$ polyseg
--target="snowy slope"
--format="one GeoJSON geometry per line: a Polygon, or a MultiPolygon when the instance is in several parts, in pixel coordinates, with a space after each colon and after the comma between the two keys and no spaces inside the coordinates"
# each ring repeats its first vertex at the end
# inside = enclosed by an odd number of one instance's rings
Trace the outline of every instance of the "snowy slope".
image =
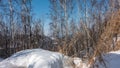
{"type": "MultiPolygon", "coordinates": [[[[115,51],[109,52],[109,53],[104,55],[103,58],[105,62],[107,68],[120,68],[120,49],[119,51],[115,51]]],[[[101,62],[96,62],[95,66],[97,66],[94,68],[105,68],[104,64],[99,63],[101,62]]]]}
{"type": "MultiPolygon", "coordinates": [[[[61,53],[48,51],[47,50],[37,49],[30,49],[32,50],[28,49],[30,50],[25,50],[21,51],[6,59],[1,62],[0,63],[0,68],[90,68],[88,67],[87,67],[86,63],[83,63],[83,62],[80,58],[76,57],[72,58],[67,56],[62,55],[61,53]]],[[[112,51],[114,52],[110,52],[104,55],[103,58],[105,61],[107,68],[119,68],[120,66],[120,51],[112,51]]],[[[94,68],[105,68],[100,62],[96,62],[95,65],[96,67],[94,68]]]]}
{"type": "Polygon", "coordinates": [[[70,58],[72,57],[65,56],[57,52],[53,52],[41,49],[30,49],[32,50],[28,49],[30,50],[25,50],[18,52],[12,56],[8,58],[1,62],[0,63],[0,68],[74,68],[72,67],[80,68],[78,67],[82,68],[78,65],[80,65],[81,59],[76,57],[74,58],[70,58]]]}
{"type": "Polygon", "coordinates": [[[1,62],[0,63],[0,68],[11,68],[16,67],[17,68],[17,67],[32,68],[62,68],[62,60],[61,60],[63,57],[63,55],[59,53],[53,52],[48,51],[40,49],[34,49],[30,50],[26,50],[19,52],[15,54],[9,58],[8,58],[5,60],[1,62]]]}

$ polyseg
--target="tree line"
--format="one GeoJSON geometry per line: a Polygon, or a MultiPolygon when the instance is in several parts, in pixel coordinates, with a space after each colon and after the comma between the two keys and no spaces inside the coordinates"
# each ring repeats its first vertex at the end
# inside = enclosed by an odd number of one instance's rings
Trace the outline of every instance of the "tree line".
{"type": "Polygon", "coordinates": [[[6,56],[9,56],[14,53],[18,51],[31,48],[35,48],[42,47],[42,45],[45,44],[40,42],[44,42],[43,39],[44,37],[45,39],[44,32],[44,22],[43,20],[39,18],[40,19],[34,19],[33,16],[34,18],[32,7],[32,0],[0,0],[0,45],[1,49],[5,49],[5,51],[4,52],[6,56]]]}
{"type": "Polygon", "coordinates": [[[71,56],[77,56],[83,58],[92,58],[92,57],[97,55],[101,55],[101,53],[106,52],[112,49],[114,49],[114,47],[109,47],[114,43],[109,43],[113,40],[111,39],[115,37],[120,34],[119,30],[119,20],[117,20],[119,14],[120,2],[119,0],[47,0],[50,2],[48,16],[50,20],[49,25],[50,27],[49,32],[50,36],[45,36],[45,32],[44,27],[45,29],[44,23],[45,23],[43,19],[35,19],[32,6],[32,0],[0,0],[0,47],[5,49],[5,55],[9,56],[10,55],[18,51],[26,49],[38,48],[42,48],[50,50],[62,52],[64,54],[71,56]],[[114,26],[111,24],[115,23],[116,22],[117,25],[114,24],[114,26]],[[115,20],[117,21],[113,21],[114,20],[115,20]]]}
{"type": "Polygon", "coordinates": [[[113,38],[117,38],[117,37],[120,33],[120,28],[119,20],[116,20],[116,18],[119,18],[120,0],[49,0],[50,2],[50,14],[49,14],[51,22],[50,21],[51,36],[55,38],[55,41],[59,44],[55,44],[58,46],[58,50],[63,53],[70,56],[78,56],[78,57],[91,59],[94,55],[94,57],[99,55],[100,57],[101,53],[104,53],[110,51],[114,49],[114,47],[118,47],[114,45],[113,38]],[[116,26],[115,24],[116,22],[116,26]],[[113,25],[114,23],[114,27],[113,25]],[[116,16],[117,15],[119,16],[116,16]],[[114,20],[116,21],[113,21],[114,20]]]}

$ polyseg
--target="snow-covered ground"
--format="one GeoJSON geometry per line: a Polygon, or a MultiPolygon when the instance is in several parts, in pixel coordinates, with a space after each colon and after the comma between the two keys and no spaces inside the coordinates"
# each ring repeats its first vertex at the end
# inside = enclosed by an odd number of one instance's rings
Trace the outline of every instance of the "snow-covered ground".
{"type": "MultiPolygon", "coordinates": [[[[0,62],[0,68],[89,68],[86,63],[83,63],[83,62],[80,58],[76,57],[72,58],[61,54],[62,53],[47,51],[48,50],[38,49],[27,49],[29,50],[25,50],[18,52],[10,57],[0,62]]],[[[120,66],[120,50],[118,51],[116,51],[110,52],[104,55],[103,58],[105,61],[107,68],[119,68],[120,66]]],[[[95,65],[96,67],[94,68],[106,68],[103,66],[104,65],[98,62],[96,62],[95,65]]]]}
{"type": "Polygon", "coordinates": [[[63,57],[63,55],[59,53],[53,52],[55,53],[46,50],[38,49],[30,49],[32,50],[27,50],[21,51],[8,58],[0,63],[0,68],[10,68],[17,67],[32,68],[62,68],[62,60],[61,60],[63,57]]]}
{"type": "Polygon", "coordinates": [[[72,68],[79,65],[76,65],[80,63],[78,62],[81,62],[81,59],[77,58],[71,58],[67,56],[62,55],[62,54],[57,52],[53,52],[41,49],[33,49],[29,50],[24,50],[17,53],[6,59],[1,62],[0,63],[0,68],[72,68]]]}
{"type": "Polygon", "coordinates": [[[105,67],[104,64],[99,62],[96,62],[95,66],[97,66],[94,68],[106,68],[104,67],[110,68],[120,68],[120,49],[119,51],[115,51],[109,52],[109,53],[104,55],[103,58],[105,62],[105,66],[106,65],[105,67]]]}

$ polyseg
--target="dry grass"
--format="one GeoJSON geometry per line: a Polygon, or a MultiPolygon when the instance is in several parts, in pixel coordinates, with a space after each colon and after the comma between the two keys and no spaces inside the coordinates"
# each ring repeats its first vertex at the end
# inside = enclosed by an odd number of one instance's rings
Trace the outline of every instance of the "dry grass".
{"type": "Polygon", "coordinates": [[[66,40],[63,40],[59,43],[62,43],[62,46],[59,46],[59,52],[63,53],[63,54],[71,56],[76,56],[82,58],[83,60],[84,58],[84,56],[86,56],[88,57],[84,59],[88,59],[89,60],[89,64],[91,64],[91,65],[95,63],[95,59],[93,58],[98,57],[99,57],[98,60],[99,58],[99,62],[103,63],[105,66],[105,62],[102,57],[102,54],[106,53],[113,50],[119,50],[120,48],[120,40],[117,41],[112,39],[115,38],[119,35],[120,35],[120,10],[117,11],[113,13],[110,13],[112,14],[108,16],[110,16],[108,20],[105,23],[106,25],[103,24],[104,28],[103,26],[102,32],[99,32],[100,37],[97,38],[99,39],[95,39],[94,37],[94,33],[87,29],[88,30],[84,30],[88,33],[89,38],[88,36],[88,42],[89,40],[88,44],[92,44],[92,47],[91,45],[87,45],[86,42],[86,40],[84,40],[85,36],[82,32],[77,33],[75,34],[74,35],[70,40],[70,38],[66,40]],[[90,46],[92,49],[92,55],[91,52],[88,50],[87,50],[90,46]],[[83,55],[81,54],[85,49],[85,55],[84,55],[81,57],[79,56],[83,55]]]}
{"type": "Polygon", "coordinates": [[[83,38],[82,40],[83,36],[81,33],[76,33],[71,39],[65,40],[62,41],[63,45],[60,47],[59,48],[59,52],[60,52],[66,55],[73,56],[78,56],[79,58],[80,52],[80,51],[84,50],[86,47],[84,43],[84,42],[83,38]]]}
{"type": "Polygon", "coordinates": [[[120,50],[120,38],[119,36],[119,40],[116,41],[116,47],[113,49],[117,50],[120,50]]]}
{"type": "Polygon", "coordinates": [[[113,43],[113,38],[118,37],[116,36],[120,34],[120,10],[118,11],[117,11],[111,14],[111,16],[107,23],[107,24],[104,29],[103,33],[101,35],[99,41],[98,39],[96,50],[94,51],[94,55],[92,57],[89,62],[90,64],[94,64],[95,62],[95,61],[94,57],[98,57],[99,55],[99,62],[101,62],[105,64],[105,62],[102,57],[102,53],[103,54],[110,51],[115,50],[116,50],[120,49],[120,41],[114,41],[113,43]],[[115,43],[114,45],[112,44],[115,43]]]}

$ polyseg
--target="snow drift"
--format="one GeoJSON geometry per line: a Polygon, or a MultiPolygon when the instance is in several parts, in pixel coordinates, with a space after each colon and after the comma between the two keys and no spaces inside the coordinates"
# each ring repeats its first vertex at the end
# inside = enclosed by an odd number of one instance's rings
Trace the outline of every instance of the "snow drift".
{"type": "MultiPolygon", "coordinates": [[[[0,62],[0,68],[89,68],[86,63],[83,62],[80,58],[76,57],[72,58],[67,56],[62,55],[62,54],[57,52],[53,52],[41,49],[27,49],[29,50],[24,50],[16,53],[10,57],[0,62]]],[[[120,51],[112,51],[114,52],[110,52],[104,55],[103,58],[105,62],[107,68],[119,68],[120,66],[120,51]]],[[[99,62],[97,60],[95,64],[94,63],[95,67],[93,68],[105,68],[105,66],[99,62]]]]}
{"type": "Polygon", "coordinates": [[[119,68],[120,66],[120,50],[118,51],[113,51],[103,55],[103,59],[105,63],[105,66],[104,64],[99,62],[96,60],[96,63],[94,65],[95,67],[93,68],[119,68]]]}
{"type": "Polygon", "coordinates": [[[73,67],[78,68],[78,65],[80,68],[79,63],[80,61],[81,63],[81,59],[79,58],[71,58],[67,56],[62,55],[61,53],[48,51],[47,50],[37,49],[27,49],[29,50],[24,50],[16,53],[10,57],[1,62],[0,63],[0,68],[75,68],[73,67]]]}
{"type": "Polygon", "coordinates": [[[30,49],[32,50],[27,50],[21,51],[8,58],[0,63],[0,68],[10,68],[17,67],[32,68],[62,68],[62,61],[63,55],[59,53],[47,51],[48,50],[36,49],[30,49]]]}

